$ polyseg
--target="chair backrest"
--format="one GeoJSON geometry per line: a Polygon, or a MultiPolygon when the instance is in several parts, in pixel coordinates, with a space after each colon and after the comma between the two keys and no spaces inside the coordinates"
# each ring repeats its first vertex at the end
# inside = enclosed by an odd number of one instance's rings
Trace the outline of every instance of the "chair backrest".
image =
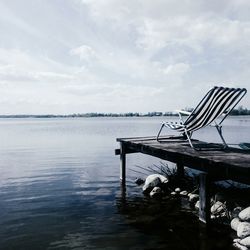
{"type": "Polygon", "coordinates": [[[210,124],[223,114],[225,115],[218,124],[221,124],[226,117],[235,106],[236,106],[246,93],[248,91],[244,88],[237,88],[217,87],[217,86],[208,91],[208,92],[197,106],[190,115],[184,123],[186,127],[187,131],[191,132],[197,130],[210,124]]]}

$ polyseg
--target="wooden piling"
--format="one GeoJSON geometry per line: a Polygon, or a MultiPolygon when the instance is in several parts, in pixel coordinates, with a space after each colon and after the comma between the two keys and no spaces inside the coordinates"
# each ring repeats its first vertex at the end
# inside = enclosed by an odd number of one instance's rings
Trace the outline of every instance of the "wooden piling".
{"type": "Polygon", "coordinates": [[[184,174],[184,165],[181,163],[177,162],[176,166],[177,168],[177,175],[179,179],[183,178],[184,174]]]}
{"type": "Polygon", "coordinates": [[[126,157],[125,146],[121,141],[120,143],[120,179],[122,187],[125,188],[126,186],[126,157]]]}
{"type": "Polygon", "coordinates": [[[211,223],[210,222],[211,213],[210,210],[210,181],[209,177],[207,173],[201,173],[200,176],[200,181],[199,194],[200,198],[199,215],[199,219],[203,222],[207,224],[211,223]]]}

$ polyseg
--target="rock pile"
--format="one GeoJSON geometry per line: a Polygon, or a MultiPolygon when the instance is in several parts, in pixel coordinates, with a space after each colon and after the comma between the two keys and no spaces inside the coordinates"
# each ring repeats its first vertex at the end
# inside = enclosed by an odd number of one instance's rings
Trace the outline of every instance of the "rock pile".
{"type": "Polygon", "coordinates": [[[163,186],[167,184],[168,182],[168,178],[162,175],[158,174],[151,174],[153,175],[149,175],[146,179],[142,189],[143,189],[143,193],[148,194],[152,197],[159,196],[163,193],[162,190],[163,186]]]}
{"type": "Polygon", "coordinates": [[[250,249],[250,207],[248,207],[243,210],[239,212],[238,216],[232,219],[231,224],[231,228],[237,232],[237,236],[240,238],[235,239],[234,242],[234,246],[238,248],[244,250],[246,250],[250,249]]]}
{"type": "Polygon", "coordinates": [[[174,196],[177,195],[179,195],[183,197],[187,197],[190,203],[193,204],[199,200],[199,195],[197,194],[192,192],[192,193],[187,192],[189,191],[184,190],[180,191],[182,190],[179,188],[175,188],[175,190],[170,194],[174,196]]]}

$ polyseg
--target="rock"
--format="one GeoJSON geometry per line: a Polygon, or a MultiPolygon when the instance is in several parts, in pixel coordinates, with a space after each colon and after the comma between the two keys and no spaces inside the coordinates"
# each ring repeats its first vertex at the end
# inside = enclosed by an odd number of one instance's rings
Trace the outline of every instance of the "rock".
{"type": "Polygon", "coordinates": [[[173,196],[177,195],[177,193],[173,191],[174,192],[172,192],[169,194],[173,196]]]}
{"type": "Polygon", "coordinates": [[[238,243],[234,243],[233,246],[234,246],[238,249],[243,250],[248,250],[250,249],[238,243]]]}
{"type": "Polygon", "coordinates": [[[145,182],[144,180],[140,178],[136,178],[135,181],[136,184],[140,186],[141,185],[145,182]]]}
{"type": "Polygon", "coordinates": [[[200,206],[200,201],[198,200],[195,205],[195,209],[199,210],[200,206]]]}
{"type": "Polygon", "coordinates": [[[182,192],[181,191],[181,189],[179,188],[175,188],[175,192],[178,193],[182,192]]]}
{"type": "Polygon", "coordinates": [[[240,238],[244,238],[248,236],[250,236],[250,223],[246,222],[240,222],[237,228],[237,236],[240,238]]]}
{"type": "Polygon", "coordinates": [[[234,241],[232,242],[236,243],[240,241],[242,239],[238,238],[237,238],[232,240],[234,241]]]}
{"type": "Polygon", "coordinates": [[[246,208],[240,212],[238,216],[239,216],[239,217],[242,221],[246,221],[250,222],[250,207],[248,207],[246,208]]]}
{"type": "Polygon", "coordinates": [[[197,194],[197,195],[199,194],[191,192],[186,195],[189,197],[193,195],[193,194],[197,194]]]}
{"type": "Polygon", "coordinates": [[[157,197],[161,196],[162,192],[162,191],[160,187],[154,187],[152,191],[150,193],[150,197],[157,197]]]}
{"type": "Polygon", "coordinates": [[[154,174],[150,175],[146,178],[145,183],[143,187],[143,191],[144,193],[148,193],[155,187],[159,186],[164,183],[167,183],[168,181],[168,180],[165,176],[158,174],[154,174]]]}
{"type": "Polygon", "coordinates": [[[190,194],[189,197],[189,201],[190,203],[194,203],[199,200],[199,195],[197,194],[190,194]]]}
{"type": "Polygon", "coordinates": [[[181,190],[180,195],[185,196],[189,195],[187,194],[189,193],[185,190],[183,191],[182,192],[181,190]]]}
{"type": "Polygon", "coordinates": [[[240,244],[246,247],[250,248],[250,236],[247,237],[239,241],[240,244]]]}
{"type": "Polygon", "coordinates": [[[230,218],[232,219],[238,217],[239,213],[243,210],[242,207],[235,207],[230,213],[230,218]]]}
{"type": "Polygon", "coordinates": [[[238,219],[237,217],[233,219],[230,224],[232,229],[236,231],[237,231],[238,225],[239,225],[241,221],[240,222],[239,217],[238,219]]]}
{"type": "Polygon", "coordinates": [[[143,192],[148,193],[155,187],[158,186],[160,186],[161,182],[160,178],[158,177],[156,177],[148,176],[146,179],[145,183],[142,189],[143,189],[143,192]]]}
{"type": "Polygon", "coordinates": [[[225,210],[224,205],[222,202],[218,201],[214,202],[216,203],[211,207],[211,213],[213,214],[217,214],[221,213],[225,210]]]}

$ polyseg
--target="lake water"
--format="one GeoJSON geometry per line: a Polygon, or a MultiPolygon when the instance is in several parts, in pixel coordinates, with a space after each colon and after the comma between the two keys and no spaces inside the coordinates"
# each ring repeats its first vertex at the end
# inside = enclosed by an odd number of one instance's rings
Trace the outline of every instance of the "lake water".
{"type": "MultiPolygon", "coordinates": [[[[102,118],[48,119],[0,119],[0,249],[15,249],[19,250],[40,249],[188,249],[192,250],[201,249],[230,249],[231,239],[224,231],[206,234],[200,226],[192,210],[188,208],[184,209],[179,200],[159,201],[152,201],[142,196],[140,188],[133,184],[133,179],[144,176],[132,171],[135,165],[145,167],[155,164],[160,164],[160,160],[155,158],[139,154],[128,155],[127,167],[132,170],[128,170],[128,188],[126,198],[122,195],[119,180],[119,156],[114,156],[114,149],[119,147],[116,137],[124,137],[156,135],[161,121],[174,118],[153,117],[148,118],[102,118]],[[221,240],[212,240],[215,236],[221,235],[221,240]]],[[[224,132],[226,140],[231,143],[250,142],[250,117],[232,117],[225,121],[224,132]]],[[[196,133],[193,137],[209,141],[220,141],[215,129],[210,127],[196,133]]]]}

